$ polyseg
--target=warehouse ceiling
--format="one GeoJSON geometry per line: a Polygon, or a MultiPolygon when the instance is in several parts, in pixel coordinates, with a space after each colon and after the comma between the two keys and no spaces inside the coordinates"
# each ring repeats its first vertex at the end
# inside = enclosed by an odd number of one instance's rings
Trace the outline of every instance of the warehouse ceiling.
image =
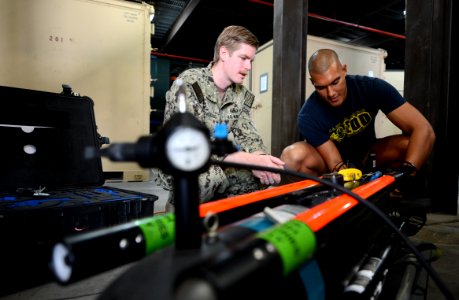
{"type": "MultiPolygon", "coordinates": [[[[155,17],[153,21],[155,29],[151,42],[154,52],[181,57],[185,59],[209,61],[213,58],[213,49],[216,38],[224,27],[230,25],[243,25],[252,31],[258,38],[262,45],[273,38],[273,0],[158,0],[146,2],[155,6],[155,17]]],[[[405,17],[403,12],[405,8],[405,0],[350,0],[346,1],[338,0],[309,0],[308,5],[308,34],[341,41],[355,45],[377,48],[381,48],[387,51],[386,69],[404,69],[405,39],[405,17]]]]}

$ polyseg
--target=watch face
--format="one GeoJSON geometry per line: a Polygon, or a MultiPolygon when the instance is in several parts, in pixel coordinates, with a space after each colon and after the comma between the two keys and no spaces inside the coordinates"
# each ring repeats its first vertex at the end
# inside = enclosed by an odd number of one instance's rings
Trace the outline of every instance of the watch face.
{"type": "Polygon", "coordinates": [[[179,170],[186,171],[194,171],[204,166],[210,157],[210,141],[202,131],[189,127],[180,127],[174,130],[166,142],[166,155],[172,166],[179,170]]]}

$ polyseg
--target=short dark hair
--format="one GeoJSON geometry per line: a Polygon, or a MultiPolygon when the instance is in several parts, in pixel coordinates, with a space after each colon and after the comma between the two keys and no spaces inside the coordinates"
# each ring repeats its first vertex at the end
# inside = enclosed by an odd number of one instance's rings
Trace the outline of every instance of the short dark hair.
{"type": "Polygon", "coordinates": [[[322,73],[326,71],[333,63],[338,63],[338,65],[342,65],[338,55],[334,50],[330,49],[320,49],[318,50],[312,54],[308,62],[308,67],[309,73],[322,73]]]}

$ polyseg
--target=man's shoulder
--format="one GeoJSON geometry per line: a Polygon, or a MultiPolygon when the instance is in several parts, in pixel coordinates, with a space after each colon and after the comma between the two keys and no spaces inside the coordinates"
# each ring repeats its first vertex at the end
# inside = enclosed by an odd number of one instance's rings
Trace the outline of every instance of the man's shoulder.
{"type": "Polygon", "coordinates": [[[370,82],[378,79],[377,77],[373,77],[365,75],[353,74],[355,75],[348,75],[346,76],[346,80],[348,80],[360,82],[370,82]]]}
{"type": "Polygon", "coordinates": [[[207,68],[201,68],[190,68],[182,72],[179,76],[181,79],[188,83],[193,83],[200,79],[208,77],[208,72],[207,68]]]}
{"type": "Polygon", "coordinates": [[[254,96],[254,95],[247,87],[242,84],[233,84],[232,87],[235,92],[235,93],[239,94],[240,93],[244,95],[249,95],[254,96]]]}
{"type": "Polygon", "coordinates": [[[347,75],[346,78],[347,82],[354,82],[357,84],[371,84],[384,82],[383,80],[377,77],[375,77],[364,75],[347,75]]]}
{"type": "Polygon", "coordinates": [[[316,91],[315,91],[310,94],[310,95],[306,100],[303,105],[304,106],[306,106],[315,105],[315,104],[320,102],[320,95],[319,97],[316,91]]]}
{"type": "Polygon", "coordinates": [[[300,115],[303,115],[311,113],[312,115],[316,115],[317,111],[323,110],[322,109],[322,107],[323,101],[319,99],[319,97],[316,92],[313,92],[307,99],[303,104],[299,112],[300,115]]]}
{"type": "Polygon", "coordinates": [[[383,89],[387,88],[388,84],[387,82],[380,78],[363,75],[347,75],[346,78],[348,88],[352,90],[356,89],[370,93],[375,91],[375,89],[383,89]]]}

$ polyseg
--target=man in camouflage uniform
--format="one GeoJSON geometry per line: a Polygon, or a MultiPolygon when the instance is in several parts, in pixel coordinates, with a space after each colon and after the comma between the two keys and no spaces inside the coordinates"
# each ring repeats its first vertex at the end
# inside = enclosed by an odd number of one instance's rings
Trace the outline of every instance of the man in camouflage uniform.
{"type": "MultiPolygon", "coordinates": [[[[266,154],[266,148],[251,118],[250,112],[255,96],[242,85],[245,77],[249,72],[259,43],[256,37],[244,27],[238,26],[227,26],[218,38],[215,47],[213,61],[205,68],[188,69],[177,77],[182,79],[186,92],[187,110],[201,121],[213,132],[216,125],[220,123],[227,123],[230,138],[240,150],[219,159],[229,162],[251,164],[274,168],[283,168],[284,163],[278,158],[266,154]]],[[[224,169],[215,165],[211,165],[209,170],[199,175],[200,202],[205,202],[236,195],[255,191],[273,184],[278,184],[281,179],[279,174],[263,171],[229,168],[224,169]]],[[[175,81],[166,95],[164,122],[168,121],[172,115],[178,111],[178,104],[176,100],[176,94],[179,87],[175,81]]],[[[172,210],[173,196],[173,178],[157,169],[153,169],[153,179],[165,189],[171,191],[167,210],[172,210]]]]}

